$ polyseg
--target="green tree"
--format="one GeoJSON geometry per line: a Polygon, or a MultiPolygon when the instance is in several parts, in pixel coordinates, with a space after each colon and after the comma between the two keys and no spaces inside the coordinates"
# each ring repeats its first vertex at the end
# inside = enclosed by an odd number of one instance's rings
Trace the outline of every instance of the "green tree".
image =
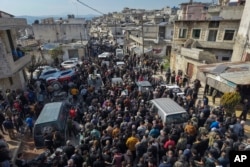
{"type": "Polygon", "coordinates": [[[238,92],[229,92],[225,93],[221,98],[221,102],[220,100],[222,106],[224,107],[227,113],[228,114],[232,115],[235,111],[235,107],[240,103],[241,99],[240,93],[238,92]]]}
{"type": "Polygon", "coordinates": [[[54,64],[57,66],[59,63],[59,56],[63,55],[64,53],[64,52],[61,46],[56,48],[55,48],[49,51],[50,56],[51,54],[53,61],[54,59],[54,64]]]}

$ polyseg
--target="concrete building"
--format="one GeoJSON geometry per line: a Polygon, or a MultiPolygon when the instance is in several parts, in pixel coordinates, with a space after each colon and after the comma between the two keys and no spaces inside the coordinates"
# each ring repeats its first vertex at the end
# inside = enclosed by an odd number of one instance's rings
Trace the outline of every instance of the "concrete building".
{"type": "Polygon", "coordinates": [[[26,19],[16,18],[15,19],[13,15],[0,11],[0,89],[4,91],[7,89],[13,89],[24,88],[27,78],[25,78],[24,72],[24,68],[31,60],[31,55],[22,51],[22,49],[18,47],[16,42],[17,36],[17,28],[24,28],[28,26],[26,19]]]}
{"type": "Polygon", "coordinates": [[[127,29],[126,32],[126,36],[125,40],[127,45],[125,46],[125,50],[136,53],[138,55],[144,54],[143,53],[142,49],[144,48],[144,53],[146,54],[157,55],[161,57],[166,56],[167,54],[171,49],[171,43],[173,35],[173,24],[170,24],[166,22],[164,22],[155,25],[143,24],[143,27],[140,26],[139,28],[127,29]],[[158,54],[160,52],[163,54],[158,54]],[[166,49],[170,49],[169,51],[166,49]]]}
{"type": "Polygon", "coordinates": [[[180,8],[181,12],[179,12],[179,20],[205,20],[207,16],[207,10],[208,4],[206,3],[194,2],[190,1],[189,3],[184,3],[180,4],[180,8]]]}
{"type": "Polygon", "coordinates": [[[233,48],[233,53],[231,61],[250,61],[250,41],[249,43],[250,35],[250,9],[249,11],[250,5],[250,1],[248,0],[245,4],[243,13],[241,19],[239,30],[236,37],[235,44],[233,48]]]}
{"type": "Polygon", "coordinates": [[[69,43],[74,42],[80,40],[87,40],[88,38],[88,28],[87,24],[84,19],[69,18],[65,20],[60,20],[52,21],[49,17],[48,21],[44,21],[42,22],[47,24],[32,24],[32,26],[34,34],[34,39],[39,40],[44,43],[56,42],[63,43],[69,43]]]}
{"type": "Polygon", "coordinates": [[[171,69],[176,71],[180,70],[187,74],[191,79],[195,79],[196,77],[197,70],[196,66],[203,63],[208,64],[220,62],[230,61],[233,49],[234,42],[239,26],[240,20],[223,20],[217,21],[208,20],[198,21],[175,21],[172,53],[171,55],[170,62],[171,69]]]}
{"type": "Polygon", "coordinates": [[[191,79],[192,80],[196,79],[197,70],[197,66],[203,64],[207,64],[232,61],[231,60],[235,42],[239,28],[241,18],[241,14],[243,13],[244,6],[215,6],[211,5],[213,6],[208,6],[206,17],[206,19],[202,20],[181,20],[175,21],[173,43],[171,56],[170,61],[170,66],[173,70],[182,72],[188,74],[191,79]]]}

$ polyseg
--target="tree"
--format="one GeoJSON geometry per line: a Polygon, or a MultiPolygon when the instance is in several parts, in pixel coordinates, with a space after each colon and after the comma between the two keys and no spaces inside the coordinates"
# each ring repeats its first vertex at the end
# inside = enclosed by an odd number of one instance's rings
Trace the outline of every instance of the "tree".
{"type": "Polygon", "coordinates": [[[49,51],[49,53],[52,57],[53,61],[54,59],[54,64],[57,66],[59,63],[59,56],[64,54],[64,50],[63,52],[61,45],[60,47],[58,47],[49,51]]]}
{"type": "Polygon", "coordinates": [[[38,61],[35,56],[36,55],[32,55],[31,58],[31,63],[28,67],[28,70],[30,74],[30,80],[34,79],[33,78],[33,74],[36,69],[40,66],[44,64],[43,63],[40,59],[40,58],[39,56],[38,61]]]}
{"type": "Polygon", "coordinates": [[[235,107],[240,103],[241,99],[240,93],[238,92],[228,92],[224,94],[221,98],[221,103],[222,105],[225,109],[227,113],[227,114],[231,114],[232,115],[235,111],[235,107]]]}

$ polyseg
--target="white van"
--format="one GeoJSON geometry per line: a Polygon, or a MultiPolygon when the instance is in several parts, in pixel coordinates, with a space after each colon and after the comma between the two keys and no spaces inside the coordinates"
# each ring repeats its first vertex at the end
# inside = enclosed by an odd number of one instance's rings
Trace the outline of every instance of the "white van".
{"type": "Polygon", "coordinates": [[[189,118],[187,111],[177,103],[173,100],[169,98],[158,98],[150,101],[151,105],[151,109],[153,112],[158,114],[158,115],[162,120],[164,124],[171,125],[172,123],[179,124],[187,122],[189,118]]]}
{"type": "Polygon", "coordinates": [[[116,49],[116,59],[121,60],[123,60],[124,56],[124,53],[122,49],[116,49]]]}

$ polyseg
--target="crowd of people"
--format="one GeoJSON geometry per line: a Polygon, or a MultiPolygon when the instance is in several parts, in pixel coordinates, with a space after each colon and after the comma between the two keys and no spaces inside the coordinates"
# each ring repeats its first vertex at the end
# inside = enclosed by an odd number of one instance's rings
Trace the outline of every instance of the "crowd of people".
{"type": "MultiPolygon", "coordinates": [[[[164,82],[173,84],[177,84],[184,87],[184,97],[180,96],[173,92],[159,86],[163,80],[160,80],[153,76],[161,69],[159,62],[145,55],[141,57],[135,55],[131,55],[125,59],[125,64],[122,68],[115,66],[115,58],[111,57],[109,66],[96,58],[85,60],[83,64],[79,67],[77,76],[69,84],[68,82],[62,83],[62,90],[66,92],[73,97],[72,101],[80,104],[76,113],[69,110],[69,117],[67,122],[69,129],[69,138],[65,139],[66,143],[64,144],[56,142],[57,133],[52,134],[45,140],[51,140],[45,144],[49,151],[36,158],[35,160],[26,160],[22,153],[18,154],[15,164],[19,167],[37,166],[70,167],[165,167],[204,167],[227,167],[229,164],[229,152],[232,150],[250,150],[250,139],[246,139],[244,132],[244,121],[234,115],[227,116],[222,106],[217,108],[213,108],[208,105],[208,98],[204,95],[203,99],[198,99],[198,93],[200,86],[198,79],[191,84],[187,77],[180,72],[176,73],[167,69],[164,82]],[[163,122],[157,114],[153,112],[150,106],[149,99],[165,97],[174,99],[177,103],[187,110],[189,117],[189,121],[183,124],[170,124],[163,122]],[[104,86],[98,87],[88,84],[88,80],[89,74],[99,73],[104,86]],[[142,93],[135,83],[138,80],[147,80],[151,82],[154,89],[142,93]],[[115,77],[122,77],[123,83],[112,83],[111,79],[115,77]],[[72,138],[80,138],[80,143],[74,143],[72,138]],[[73,122],[76,122],[81,125],[78,129],[73,122]]],[[[0,159],[2,163],[9,161],[9,157],[3,159],[4,152],[2,148],[8,147],[4,141],[4,136],[7,132],[11,138],[15,138],[16,133],[22,133],[23,124],[27,124],[32,135],[32,122],[38,117],[43,105],[51,92],[45,82],[38,84],[29,84],[26,91],[6,91],[5,96],[1,91],[1,112],[0,116],[1,130],[3,134],[0,139],[0,159]],[[37,95],[44,96],[43,100],[38,100],[37,95]],[[31,110],[29,107],[32,104],[34,106],[31,110]],[[10,122],[11,126],[5,122],[10,122]]]]}

